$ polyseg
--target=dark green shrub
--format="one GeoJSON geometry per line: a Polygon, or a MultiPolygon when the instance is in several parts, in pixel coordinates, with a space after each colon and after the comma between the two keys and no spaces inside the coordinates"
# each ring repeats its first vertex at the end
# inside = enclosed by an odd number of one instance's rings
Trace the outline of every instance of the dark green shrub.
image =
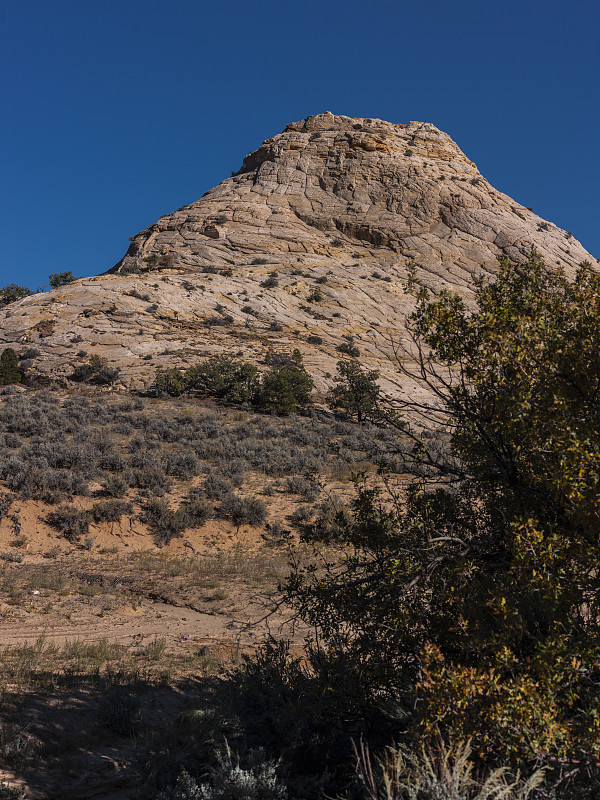
{"type": "Polygon", "coordinates": [[[19,363],[18,356],[15,350],[11,348],[5,348],[0,356],[0,386],[13,384],[21,382],[22,378],[22,373],[19,367],[19,363]]]}
{"type": "Polygon", "coordinates": [[[52,274],[49,277],[49,282],[52,289],[55,289],[68,284],[76,280],[71,271],[64,271],[64,272],[52,274]]]}
{"type": "Polygon", "coordinates": [[[300,352],[295,350],[291,358],[287,358],[286,362],[272,369],[264,375],[256,401],[257,405],[265,410],[284,415],[294,413],[308,404],[314,383],[304,367],[300,352]]]}
{"type": "Polygon", "coordinates": [[[276,275],[269,275],[265,280],[260,283],[260,286],[264,288],[274,288],[279,285],[279,281],[276,275]]]}
{"type": "Polygon", "coordinates": [[[30,289],[14,284],[10,284],[0,289],[0,307],[17,301],[25,297],[32,295],[33,293],[30,289]]]}
{"type": "Polygon", "coordinates": [[[353,340],[351,341],[342,342],[336,349],[340,352],[350,356],[354,358],[358,358],[360,356],[360,352],[359,348],[355,346],[353,340]]]}
{"type": "Polygon", "coordinates": [[[380,394],[380,388],[377,383],[379,373],[375,371],[364,371],[357,361],[340,361],[337,365],[338,374],[334,379],[337,385],[331,389],[327,396],[327,402],[331,408],[340,409],[350,416],[356,416],[360,424],[370,417],[376,416],[380,394]]]}
{"type": "Polygon", "coordinates": [[[323,338],[317,335],[309,335],[306,341],[311,344],[319,345],[323,344],[323,338]]]}
{"type": "Polygon", "coordinates": [[[220,398],[232,403],[245,403],[253,401],[257,392],[259,384],[259,375],[258,370],[253,364],[246,362],[239,362],[227,356],[215,356],[202,363],[189,369],[186,374],[186,379],[190,387],[203,391],[210,395],[220,398]]]}
{"type": "Polygon", "coordinates": [[[165,370],[159,368],[156,372],[155,381],[155,389],[158,394],[167,393],[173,396],[178,396],[184,392],[188,386],[188,382],[185,375],[177,368],[173,368],[165,370]]]}
{"type": "Polygon", "coordinates": [[[79,365],[75,368],[71,376],[71,380],[78,382],[85,382],[97,385],[106,385],[114,383],[117,379],[120,372],[120,368],[112,368],[107,365],[107,360],[95,354],[90,357],[88,364],[79,365]]]}

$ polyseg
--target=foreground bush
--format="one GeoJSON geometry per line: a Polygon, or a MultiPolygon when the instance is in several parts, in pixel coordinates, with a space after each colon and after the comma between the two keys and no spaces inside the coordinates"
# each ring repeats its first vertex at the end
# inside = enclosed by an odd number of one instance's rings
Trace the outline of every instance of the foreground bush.
{"type": "Polygon", "coordinates": [[[358,780],[367,800],[532,800],[536,797],[541,798],[541,793],[536,791],[543,783],[544,778],[542,770],[535,771],[528,780],[512,779],[505,768],[499,768],[482,777],[477,775],[478,770],[471,759],[472,753],[470,744],[460,743],[449,749],[442,744],[435,749],[424,748],[414,753],[395,746],[389,747],[383,756],[374,762],[367,747],[362,743],[355,747],[358,780]]]}
{"type": "Polygon", "coordinates": [[[405,404],[397,410],[411,412],[412,426],[389,419],[416,443],[407,468],[414,476],[406,502],[391,503],[367,485],[359,489],[351,523],[342,531],[352,546],[342,564],[331,562],[323,574],[296,567],[287,584],[287,596],[307,623],[320,629],[317,670],[344,703],[351,686],[358,716],[385,697],[402,708],[408,737],[431,740],[440,735],[453,742],[471,735],[478,755],[490,762],[567,764],[574,797],[598,796],[597,764],[600,758],[600,510],[600,419],[597,394],[600,383],[600,274],[583,264],[572,283],[561,273],[550,273],[536,254],[519,266],[504,261],[495,282],[478,284],[476,312],[469,314],[459,296],[444,292],[432,301],[422,289],[411,323],[418,348],[410,355],[418,364],[412,379],[421,380],[443,405],[405,404]],[[418,417],[450,433],[450,451],[444,454],[432,448],[413,421],[418,417]]]}
{"type": "Polygon", "coordinates": [[[277,776],[277,764],[267,758],[263,749],[251,750],[242,767],[239,756],[234,756],[227,745],[224,753],[219,759],[218,766],[212,770],[209,781],[199,784],[183,769],[174,788],[167,792],[161,792],[157,800],[288,800],[289,796],[287,789],[277,776]]]}

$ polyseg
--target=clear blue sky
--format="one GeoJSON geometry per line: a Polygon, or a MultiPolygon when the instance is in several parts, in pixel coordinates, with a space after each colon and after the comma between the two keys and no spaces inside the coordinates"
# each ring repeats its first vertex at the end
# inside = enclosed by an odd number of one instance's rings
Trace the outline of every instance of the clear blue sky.
{"type": "Polygon", "coordinates": [[[0,0],[1,147],[2,161],[0,287],[12,281],[35,288],[47,282],[48,273],[70,269],[77,275],[90,275],[109,269],[125,252],[130,236],[182,205],[192,202],[239,167],[245,154],[292,121],[327,110],[352,116],[379,117],[393,122],[430,121],[450,134],[493,185],[572,233],[596,256],[600,256],[598,189],[600,185],[600,3],[596,0],[358,0],[216,2],[181,0],[0,0]]]}

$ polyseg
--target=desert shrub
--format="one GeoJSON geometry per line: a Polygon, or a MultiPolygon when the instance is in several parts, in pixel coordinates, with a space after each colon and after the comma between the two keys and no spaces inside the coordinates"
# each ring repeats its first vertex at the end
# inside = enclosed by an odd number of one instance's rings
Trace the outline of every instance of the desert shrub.
{"type": "Polygon", "coordinates": [[[114,451],[110,451],[100,454],[97,460],[97,467],[102,470],[119,473],[125,469],[126,465],[126,460],[122,454],[114,451]]]}
{"type": "Polygon", "coordinates": [[[90,511],[91,516],[96,523],[107,522],[114,522],[119,521],[121,517],[132,512],[133,508],[132,503],[117,499],[111,499],[94,503],[90,511]]]}
{"type": "Polygon", "coordinates": [[[32,360],[36,358],[40,355],[40,351],[36,348],[29,348],[19,355],[20,360],[26,359],[27,360],[32,360]]]}
{"type": "Polygon", "coordinates": [[[34,460],[30,463],[26,474],[18,487],[20,496],[24,498],[39,499],[47,503],[56,503],[64,499],[65,495],[69,496],[76,495],[88,495],[88,485],[83,476],[77,472],[70,469],[54,469],[38,463],[34,460]]]}
{"type": "Polygon", "coordinates": [[[206,318],[202,322],[202,324],[208,327],[219,326],[224,326],[231,325],[234,321],[233,317],[227,313],[222,315],[212,315],[206,318]]]}
{"type": "Polygon", "coordinates": [[[261,257],[259,257],[252,260],[251,265],[264,265],[268,263],[268,259],[261,257]]]}
{"type": "Polygon", "coordinates": [[[174,396],[178,396],[184,392],[188,386],[185,375],[177,368],[173,368],[165,370],[159,368],[156,372],[155,379],[155,389],[158,394],[166,393],[174,396]]]}
{"type": "Polygon", "coordinates": [[[152,254],[142,259],[146,264],[148,270],[154,270],[162,268],[167,268],[173,266],[175,262],[175,257],[171,254],[164,254],[152,253],[152,254]]]}
{"type": "Polygon", "coordinates": [[[0,386],[13,384],[21,382],[22,378],[22,373],[19,367],[19,363],[18,356],[15,350],[11,348],[5,348],[0,355],[0,386]]]}
{"type": "Polygon", "coordinates": [[[138,698],[133,695],[125,686],[114,686],[106,690],[101,699],[98,712],[98,721],[100,725],[113,733],[125,737],[133,737],[140,730],[143,720],[142,706],[138,698]]]}
{"type": "Polygon", "coordinates": [[[260,286],[264,288],[274,288],[279,285],[279,281],[276,275],[269,275],[265,280],[260,283],[260,286]]]}
{"type": "Polygon", "coordinates": [[[224,753],[219,757],[218,764],[212,771],[208,781],[200,784],[183,768],[174,787],[170,791],[159,793],[158,800],[288,800],[289,795],[286,787],[277,776],[278,762],[268,759],[264,749],[251,750],[242,763],[240,757],[233,755],[227,744],[224,753]]]}
{"type": "Polygon", "coordinates": [[[303,533],[303,538],[313,541],[319,541],[324,543],[343,542],[350,536],[349,532],[354,520],[352,507],[346,504],[333,492],[318,506],[315,517],[309,529],[303,533]]]}
{"type": "Polygon", "coordinates": [[[8,562],[15,563],[22,563],[24,560],[24,555],[17,551],[7,551],[0,554],[0,558],[8,562]]]}
{"type": "Polygon", "coordinates": [[[14,490],[18,490],[23,483],[27,475],[28,467],[25,461],[14,455],[12,455],[0,461],[0,476],[6,483],[9,489],[14,490]]]}
{"type": "Polygon", "coordinates": [[[544,779],[543,770],[537,770],[526,780],[519,776],[512,778],[506,769],[500,768],[482,775],[474,761],[470,744],[460,742],[448,747],[442,741],[435,749],[427,748],[413,751],[397,746],[388,747],[382,756],[374,761],[370,755],[369,748],[362,743],[360,747],[354,745],[356,757],[358,782],[367,800],[464,800],[541,800],[554,796],[541,789],[544,779]]]}
{"type": "Polygon", "coordinates": [[[233,492],[229,492],[222,500],[218,510],[219,516],[231,520],[238,530],[241,525],[245,524],[257,526],[263,524],[268,515],[267,509],[264,503],[258,498],[241,498],[233,492]]]}
{"type": "Polygon", "coordinates": [[[0,781],[0,800],[26,800],[26,791],[24,787],[19,785],[14,786],[4,783],[4,781],[0,781]]]}
{"type": "Polygon", "coordinates": [[[308,343],[312,344],[319,345],[323,344],[323,338],[317,335],[309,335],[306,340],[308,343]]]}
{"type": "Polygon", "coordinates": [[[161,460],[162,465],[167,475],[174,476],[183,479],[188,479],[197,475],[200,470],[200,464],[196,456],[193,451],[172,451],[163,453],[161,460]]]}
{"type": "Polygon", "coordinates": [[[90,517],[88,513],[69,505],[62,505],[57,509],[50,512],[45,519],[47,523],[58,530],[62,536],[71,542],[76,542],[89,531],[90,517]]]}
{"type": "Polygon", "coordinates": [[[3,446],[12,449],[17,449],[22,446],[23,442],[19,437],[11,433],[7,433],[2,436],[0,440],[3,446]]]}
{"type": "Polygon", "coordinates": [[[305,499],[311,501],[316,500],[320,493],[321,489],[318,483],[303,476],[292,476],[287,478],[286,484],[288,492],[301,495],[305,499]]]}
{"type": "Polygon", "coordinates": [[[244,480],[244,476],[248,465],[245,459],[238,457],[231,458],[222,458],[217,460],[217,467],[221,475],[222,475],[235,486],[238,487],[242,485],[244,480]]]}
{"type": "Polygon", "coordinates": [[[217,500],[232,492],[234,487],[232,483],[225,478],[220,472],[212,471],[206,478],[203,485],[204,492],[208,498],[217,500]]]}
{"type": "Polygon", "coordinates": [[[356,361],[339,361],[337,365],[337,375],[334,379],[336,386],[331,389],[327,396],[327,402],[331,408],[343,410],[347,414],[351,416],[355,415],[360,423],[371,417],[377,416],[377,411],[380,394],[380,388],[377,383],[379,373],[375,371],[364,371],[356,361]]]}
{"type": "Polygon", "coordinates": [[[63,271],[63,272],[51,274],[49,277],[49,283],[52,289],[55,289],[68,284],[76,280],[71,271],[63,271]]]}
{"type": "MultiPolygon", "coordinates": [[[[20,771],[25,765],[29,761],[35,756],[39,748],[39,741],[25,728],[15,723],[3,722],[0,726],[0,757],[8,762],[20,771]]],[[[21,797],[24,795],[14,794],[6,794],[5,797],[21,797]]]]}
{"type": "Polygon", "coordinates": [[[173,538],[180,537],[183,533],[190,525],[191,521],[183,507],[176,509],[171,508],[168,502],[161,499],[153,498],[147,502],[144,506],[142,518],[156,535],[160,545],[168,544],[173,538]]]}
{"type": "Polygon", "coordinates": [[[200,527],[213,516],[214,508],[198,490],[192,490],[187,501],[182,505],[182,509],[190,520],[190,524],[194,527],[200,527]]]}
{"type": "Polygon", "coordinates": [[[0,289],[0,307],[7,305],[28,296],[32,295],[33,293],[30,289],[14,284],[10,284],[0,289]]]}
{"type": "Polygon", "coordinates": [[[114,383],[117,379],[120,372],[120,368],[112,368],[108,366],[106,359],[94,354],[90,358],[87,364],[78,365],[71,375],[71,380],[78,382],[85,382],[98,385],[105,385],[114,383]]]}
{"type": "Polygon", "coordinates": [[[314,509],[305,505],[302,505],[297,508],[289,515],[289,519],[292,524],[297,525],[303,525],[310,521],[314,515],[314,509]]]}
{"type": "Polygon", "coordinates": [[[102,485],[103,491],[112,498],[123,498],[129,489],[129,484],[121,475],[114,475],[107,478],[102,485]]]}
{"type": "Polygon", "coordinates": [[[336,349],[340,352],[347,355],[357,359],[360,355],[360,349],[356,346],[353,341],[346,341],[339,344],[336,349]]]}
{"type": "MultiPolygon", "coordinates": [[[[279,414],[285,415],[294,413],[300,408],[305,407],[308,403],[314,383],[304,367],[302,357],[298,350],[294,350],[292,356],[287,359],[285,363],[276,363],[264,376],[255,402],[261,408],[279,414]]],[[[270,362],[273,364],[273,357],[270,362]]]]}
{"type": "Polygon", "coordinates": [[[227,402],[240,403],[252,402],[256,394],[259,383],[258,369],[252,364],[245,362],[239,362],[226,356],[215,356],[188,370],[186,375],[190,388],[198,389],[216,397],[225,399],[227,402]]]}
{"type": "Polygon", "coordinates": [[[154,463],[140,468],[135,468],[127,472],[125,476],[131,486],[159,496],[161,496],[172,487],[172,481],[158,464],[154,463]]]}

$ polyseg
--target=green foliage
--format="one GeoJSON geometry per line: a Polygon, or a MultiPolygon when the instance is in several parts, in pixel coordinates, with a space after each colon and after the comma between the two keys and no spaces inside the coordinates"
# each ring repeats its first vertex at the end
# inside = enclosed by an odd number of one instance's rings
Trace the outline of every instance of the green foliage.
{"type": "Polygon", "coordinates": [[[68,284],[76,280],[71,271],[65,271],[59,273],[51,274],[49,277],[49,282],[52,289],[55,289],[68,284]]]}
{"type": "Polygon", "coordinates": [[[12,348],[5,348],[0,356],[0,385],[8,385],[21,382],[22,378],[22,374],[19,368],[19,362],[17,354],[12,348]]]}
{"type": "Polygon", "coordinates": [[[292,356],[277,356],[271,362],[271,369],[261,377],[257,367],[251,363],[236,360],[227,356],[214,356],[184,372],[175,368],[157,371],[155,385],[157,392],[165,392],[177,396],[188,390],[194,390],[232,404],[249,404],[279,414],[290,414],[308,403],[313,382],[303,366],[300,352],[295,350],[292,356]]]}
{"type": "Polygon", "coordinates": [[[156,372],[155,381],[155,387],[158,394],[167,393],[173,396],[178,396],[184,392],[188,387],[188,382],[185,375],[178,368],[171,368],[167,370],[163,370],[159,368],[156,372]]]}
{"type": "Polygon", "coordinates": [[[331,389],[327,396],[327,401],[330,407],[336,409],[341,409],[351,416],[356,416],[359,423],[374,415],[376,411],[380,393],[380,389],[377,383],[379,373],[375,371],[364,371],[357,361],[339,361],[337,365],[338,374],[334,379],[337,385],[331,389]]]}
{"type": "Polygon", "coordinates": [[[336,349],[343,354],[348,355],[354,358],[358,358],[360,355],[360,350],[354,343],[354,337],[350,335],[344,338],[348,340],[343,342],[338,345],[336,349]]]}
{"type": "Polygon", "coordinates": [[[0,289],[0,307],[17,301],[25,297],[32,295],[33,293],[30,289],[14,284],[10,284],[0,289]]]}
{"type": "Polygon", "coordinates": [[[215,356],[187,371],[186,376],[189,388],[197,389],[230,403],[244,403],[253,402],[259,386],[259,374],[256,366],[248,362],[240,362],[226,356],[215,356]]]}
{"type": "Polygon", "coordinates": [[[114,383],[117,379],[120,372],[120,368],[112,368],[108,366],[106,359],[94,354],[90,358],[88,363],[77,366],[71,375],[71,379],[77,382],[85,382],[97,385],[105,385],[114,383]]]}
{"type": "Polygon", "coordinates": [[[304,367],[301,353],[296,348],[293,352],[291,357],[275,363],[271,370],[264,375],[256,402],[259,407],[277,414],[287,415],[295,412],[308,404],[314,383],[304,367]]]}
{"type": "Polygon", "coordinates": [[[405,706],[412,735],[457,741],[471,735],[479,757],[555,763],[552,759],[570,759],[575,777],[600,758],[600,464],[598,396],[600,381],[600,274],[584,263],[571,282],[560,272],[550,272],[535,253],[519,266],[502,260],[496,281],[477,285],[477,309],[470,314],[458,296],[444,292],[432,300],[421,287],[411,324],[419,350],[412,378],[421,380],[439,403],[405,402],[401,410],[433,420],[450,436],[449,452],[439,454],[415,428],[405,427],[404,436],[412,437],[412,484],[405,500],[385,497],[366,485],[359,488],[351,521],[343,532],[352,545],[343,564],[331,564],[323,576],[297,566],[287,582],[287,595],[306,621],[320,627],[322,664],[332,685],[344,686],[350,674],[365,705],[386,694],[405,706]]]}

